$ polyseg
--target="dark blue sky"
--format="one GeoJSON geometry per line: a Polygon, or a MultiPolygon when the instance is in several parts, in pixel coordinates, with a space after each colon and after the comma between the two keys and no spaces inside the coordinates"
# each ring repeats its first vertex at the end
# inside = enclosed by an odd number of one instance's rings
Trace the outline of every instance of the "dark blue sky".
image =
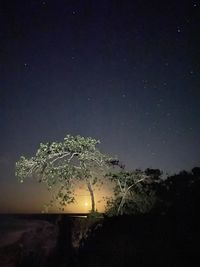
{"type": "Polygon", "coordinates": [[[39,143],[56,140],[62,140],[66,134],[78,134],[100,139],[102,143],[100,147],[104,152],[117,156],[130,168],[141,168],[154,167],[173,172],[183,169],[189,169],[200,164],[199,152],[200,136],[200,7],[199,1],[146,1],[107,1],[67,0],[52,1],[23,0],[6,2],[1,6],[0,15],[1,34],[0,53],[1,126],[0,139],[1,144],[0,160],[0,209],[8,207],[16,197],[20,203],[24,203],[22,195],[31,194],[31,185],[21,189],[17,184],[14,174],[15,163],[21,155],[31,156],[35,153],[39,143]]]}

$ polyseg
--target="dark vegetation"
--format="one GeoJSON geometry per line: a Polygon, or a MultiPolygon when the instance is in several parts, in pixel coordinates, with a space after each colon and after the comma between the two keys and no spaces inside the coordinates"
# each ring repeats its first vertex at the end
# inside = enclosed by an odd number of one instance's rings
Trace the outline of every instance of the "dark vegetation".
{"type": "MultiPolygon", "coordinates": [[[[200,233],[200,168],[196,167],[189,172],[183,171],[177,174],[163,178],[160,170],[147,169],[145,173],[151,178],[132,188],[132,191],[128,199],[123,206],[122,215],[118,215],[114,214],[115,206],[118,207],[119,201],[118,197],[110,203],[104,216],[104,218],[100,218],[98,213],[91,214],[88,218],[73,218],[69,216],[47,215],[41,215],[41,218],[32,216],[32,220],[39,219],[45,220],[55,227],[55,231],[49,226],[31,233],[23,238],[25,246],[30,238],[34,239],[40,237],[39,241],[32,242],[38,246],[36,251],[32,250],[32,254],[20,255],[14,265],[2,265],[2,267],[26,267],[30,266],[34,267],[38,266],[43,267],[62,267],[73,266],[77,267],[90,266],[104,267],[109,266],[122,266],[145,267],[149,266],[160,267],[195,267],[200,266],[200,249],[199,245],[200,233]],[[40,245],[48,246],[42,239],[46,238],[46,228],[56,240],[56,245],[49,255],[42,252],[40,245]]],[[[15,248],[15,255],[18,247],[0,248],[0,260],[3,253],[15,257],[11,251],[15,248]]],[[[27,249],[21,246],[21,253],[27,249]]]]}
{"type": "MultiPolygon", "coordinates": [[[[156,200],[148,212],[141,212],[136,203],[133,205],[126,204],[124,215],[120,216],[106,217],[101,226],[96,228],[80,248],[78,266],[141,266],[160,266],[167,267],[172,266],[191,267],[200,266],[200,247],[199,247],[200,233],[200,168],[195,167],[189,172],[183,171],[178,174],[169,177],[164,180],[160,179],[161,173],[157,170],[148,170],[152,176],[151,183],[145,184],[141,194],[149,196],[150,192],[154,191],[154,197],[156,200]]],[[[142,205],[141,201],[138,205],[142,205]]]]}

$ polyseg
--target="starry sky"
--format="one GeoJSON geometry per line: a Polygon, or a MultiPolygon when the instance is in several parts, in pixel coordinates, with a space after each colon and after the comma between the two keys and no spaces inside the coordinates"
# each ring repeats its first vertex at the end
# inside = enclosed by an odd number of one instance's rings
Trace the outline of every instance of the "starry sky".
{"type": "Polygon", "coordinates": [[[100,150],[117,157],[126,164],[127,168],[159,168],[172,173],[184,169],[189,169],[200,164],[199,152],[200,136],[200,2],[196,0],[181,0],[158,1],[136,0],[116,1],[74,0],[22,0],[18,1],[4,1],[0,8],[0,120],[1,124],[0,139],[0,211],[35,211],[41,209],[41,204],[47,198],[43,188],[32,181],[20,186],[15,176],[15,163],[21,155],[30,156],[34,155],[40,142],[57,141],[62,140],[66,134],[89,136],[101,140],[100,150]]]}

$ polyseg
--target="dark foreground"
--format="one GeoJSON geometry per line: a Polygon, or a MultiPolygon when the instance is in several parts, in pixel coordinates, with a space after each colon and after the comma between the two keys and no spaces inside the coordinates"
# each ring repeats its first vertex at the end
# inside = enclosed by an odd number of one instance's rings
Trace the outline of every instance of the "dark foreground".
{"type": "Polygon", "coordinates": [[[134,216],[123,216],[103,219],[95,222],[83,217],[77,217],[53,215],[0,215],[0,267],[36,267],[92,266],[125,266],[142,267],[146,266],[175,267],[195,267],[200,266],[199,228],[193,218],[186,217],[184,221],[178,221],[180,220],[173,213],[165,215],[153,215],[153,214],[134,216]]]}

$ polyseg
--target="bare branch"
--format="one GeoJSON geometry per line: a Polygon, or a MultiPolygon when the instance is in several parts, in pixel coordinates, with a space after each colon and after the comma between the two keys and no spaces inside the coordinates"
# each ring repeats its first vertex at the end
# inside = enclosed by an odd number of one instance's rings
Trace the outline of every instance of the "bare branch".
{"type": "Polygon", "coordinates": [[[70,157],[68,160],[69,163],[73,158],[75,156],[79,154],[76,152],[74,152],[70,157]]]}
{"type": "Polygon", "coordinates": [[[142,181],[143,181],[148,177],[145,177],[141,179],[136,182],[127,188],[127,191],[131,190],[129,189],[131,188],[135,185],[141,182],[142,181]]]}
{"type": "Polygon", "coordinates": [[[68,152],[62,155],[57,157],[50,162],[52,164],[56,161],[70,155],[70,153],[68,152]]]}
{"type": "Polygon", "coordinates": [[[119,180],[119,178],[117,181],[120,188],[121,192],[123,192],[123,188],[122,190],[121,184],[119,180]]]}

